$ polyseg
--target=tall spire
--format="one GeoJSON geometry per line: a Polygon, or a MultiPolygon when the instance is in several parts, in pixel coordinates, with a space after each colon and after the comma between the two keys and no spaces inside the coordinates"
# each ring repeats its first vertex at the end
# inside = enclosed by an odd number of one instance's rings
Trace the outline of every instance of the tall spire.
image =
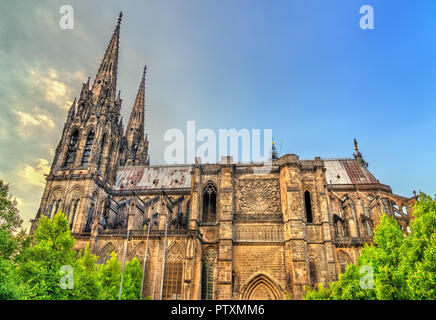
{"type": "Polygon", "coordinates": [[[144,123],[145,101],[145,77],[147,68],[148,67],[144,66],[142,77],[140,84],[135,101],[131,113],[127,128],[126,135],[129,147],[131,148],[133,143],[141,143],[144,139],[144,123]]]}
{"type": "Polygon", "coordinates": [[[117,79],[117,72],[119,48],[120,27],[123,14],[120,12],[117,24],[114,31],[110,41],[103,59],[101,63],[93,84],[91,91],[93,92],[95,99],[99,96],[101,90],[104,85],[108,88],[111,92],[112,99],[115,99],[117,79]]]}

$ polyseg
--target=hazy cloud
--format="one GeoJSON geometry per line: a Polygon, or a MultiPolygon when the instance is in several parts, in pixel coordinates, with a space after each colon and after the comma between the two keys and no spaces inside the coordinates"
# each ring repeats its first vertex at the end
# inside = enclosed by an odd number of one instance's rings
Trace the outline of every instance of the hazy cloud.
{"type": "Polygon", "coordinates": [[[26,165],[24,168],[21,172],[21,177],[25,180],[24,182],[28,183],[35,186],[44,187],[45,183],[45,175],[49,173],[50,168],[49,163],[47,160],[43,159],[38,159],[36,162],[38,163],[34,166],[30,165],[26,165]]]}

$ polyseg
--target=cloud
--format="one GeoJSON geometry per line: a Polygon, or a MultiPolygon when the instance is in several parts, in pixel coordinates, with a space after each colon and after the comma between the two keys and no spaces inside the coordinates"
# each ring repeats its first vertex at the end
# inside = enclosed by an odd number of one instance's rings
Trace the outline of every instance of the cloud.
{"type": "Polygon", "coordinates": [[[28,183],[35,186],[44,187],[45,183],[45,174],[48,174],[50,169],[49,163],[47,160],[43,159],[39,159],[38,158],[36,167],[34,167],[30,165],[25,165],[24,169],[21,172],[21,177],[28,183]]]}
{"type": "Polygon", "coordinates": [[[71,104],[71,89],[64,82],[60,81],[58,73],[55,69],[51,68],[46,72],[41,71],[37,71],[34,69],[29,70],[30,75],[28,79],[28,83],[33,86],[36,86],[39,90],[39,91],[44,93],[44,97],[46,101],[53,103],[62,109],[66,109],[68,110],[71,104]]]}
{"type": "Polygon", "coordinates": [[[40,114],[36,114],[34,115],[20,111],[13,110],[13,111],[18,117],[21,123],[25,126],[46,126],[50,128],[54,128],[55,126],[54,122],[48,116],[40,114]]]}

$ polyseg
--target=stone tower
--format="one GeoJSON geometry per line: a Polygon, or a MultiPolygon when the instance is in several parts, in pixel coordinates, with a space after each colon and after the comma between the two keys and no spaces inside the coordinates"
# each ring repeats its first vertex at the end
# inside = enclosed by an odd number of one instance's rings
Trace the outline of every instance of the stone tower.
{"type": "Polygon", "coordinates": [[[125,135],[127,140],[128,151],[126,165],[149,165],[148,148],[148,140],[146,135],[144,138],[144,124],[145,102],[145,82],[146,66],[145,66],[140,84],[134,104],[131,113],[125,135]]]}
{"type": "Polygon", "coordinates": [[[52,218],[56,212],[60,210],[68,215],[70,226],[73,232],[90,232],[96,216],[96,212],[102,209],[97,207],[96,199],[107,196],[114,184],[119,164],[124,164],[128,147],[120,114],[122,102],[119,91],[117,95],[117,76],[120,30],[122,13],[120,13],[118,21],[93,83],[90,88],[90,79],[82,85],[79,99],[75,99],[68,113],[60,141],[56,149],[54,158],[47,178],[47,182],[36,218],[32,223],[32,230],[36,227],[36,222],[42,214],[52,218]]]}

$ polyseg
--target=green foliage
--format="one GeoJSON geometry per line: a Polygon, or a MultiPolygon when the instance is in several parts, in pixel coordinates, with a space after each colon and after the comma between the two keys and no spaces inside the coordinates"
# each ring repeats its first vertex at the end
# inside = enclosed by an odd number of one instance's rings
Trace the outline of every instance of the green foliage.
{"type": "Polygon", "coordinates": [[[77,261],[75,265],[74,272],[74,289],[72,293],[72,298],[78,300],[99,300],[102,293],[102,286],[99,280],[99,275],[97,265],[96,263],[98,258],[96,255],[90,253],[89,248],[89,244],[87,244],[84,251],[80,251],[80,256],[77,261]]]}
{"type": "MultiPolygon", "coordinates": [[[[121,265],[118,261],[116,253],[111,253],[111,259],[101,265],[96,264],[98,257],[90,252],[89,244],[78,254],[73,248],[75,241],[71,234],[66,216],[62,212],[58,212],[51,220],[43,215],[38,222],[38,226],[31,238],[23,231],[17,233],[17,229],[21,226],[23,220],[19,217],[16,205],[16,201],[11,198],[8,185],[0,179],[0,300],[11,299],[27,299],[50,300],[66,299],[89,300],[113,300],[118,299],[121,277],[121,265]],[[65,281],[66,272],[61,271],[62,266],[71,266],[71,276],[65,281]],[[61,283],[71,284],[73,286],[61,287],[61,283]]],[[[122,299],[139,300],[142,274],[142,267],[136,258],[131,261],[127,261],[125,265],[122,299]]]]}
{"type": "Polygon", "coordinates": [[[16,257],[29,242],[27,236],[23,230],[19,234],[14,234],[23,222],[19,215],[16,206],[16,202],[9,193],[9,186],[0,179],[0,300],[11,299],[20,299],[22,296],[23,287],[20,283],[16,270],[16,257]]]}
{"type": "Polygon", "coordinates": [[[436,199],[421,193],[419,199],[414,208],[414,219],[410,224],[411,233],[406,237],[399,227],[397,221],[393,218],[383,214],[374,234],[374,245],[365,245],[362,250],[357,265],[349,265],[344,274],[339,275],[339,280],[331,283],[327,287],[321,286],[317,289],[306,288],[305,299],[322,299],[331,300],[362,299],[369,300],[374,299],[383,300],[410,299],[436,299],[436,203],[436,199]],[[360,271],[362,266],[369,266],[373,268],[373,289],[362,289],[360,283],[363,275],[360,271]]]}
{"type": "Polygon", "coordinates": [[[103,300],[117,300],[119,295],[120,284],[121,278],[121,266],[118,261],[116,253],[112,251],[111,258],[104,264],[100,265],[99,270],[99,280],[104,290],[103,290],[100,298],[103,300]]]}
{"type": "Polygon", "coordinates": [[[25,249],[20,258],[18,272],[23,282],[27,285],[26,298],[33,299],[47,300],[68,299],[71,291],[60,288],[60,280],[64,275],[61,271],[61,266],[68,265],[74,267],[76,263],[76,252],[72,250],[75,240],[71,235],[68,225],[68,220],[62,212],[58,212],[52,220],[44,216],[39,221],[38,227],[35,231],[33,239],[33,244],[25,249]]]}
{"type": "Polygon", "coordinates": [[[0,230],[7,230],[11,232],[16,232],[17,228],[21,226],[23,220],[20,218],[18,210],[16,206],[17,205],[16,200],[12,200],[12,196],[9,193],[9,185],[5,183],[0,178],[0,230]]]}
{"type": "Polygon", "coordinates": [[[136,257],[130,261],[126,261],[125,269],[123,287],[122,296],[122,300],[140,300],[140,294],[142,275],[142,270],[141,265],[136,257]]]}
{"type": "Polygon", "coordinates": [[[23,295],[22,288],[19,284],[19,280],[15,271],[15,264],[9,260],[0,257],[0,300],[4,300],[21,299],[23,295]]]}
{"type": "Polygon", "coordinates": [[[404,242],[402,249],[402,253],[404,258],[400,267],[402,272],[407,274],[406,282],[409,292],[408,292],[410,299],[425,299],[432,300],[436,299],[436,196],[433,200],[431,197],[421,193],[418,204],[414,207],[414,214],[416,218],[410,225],[411,232],[408,238],[404,242]]]}

